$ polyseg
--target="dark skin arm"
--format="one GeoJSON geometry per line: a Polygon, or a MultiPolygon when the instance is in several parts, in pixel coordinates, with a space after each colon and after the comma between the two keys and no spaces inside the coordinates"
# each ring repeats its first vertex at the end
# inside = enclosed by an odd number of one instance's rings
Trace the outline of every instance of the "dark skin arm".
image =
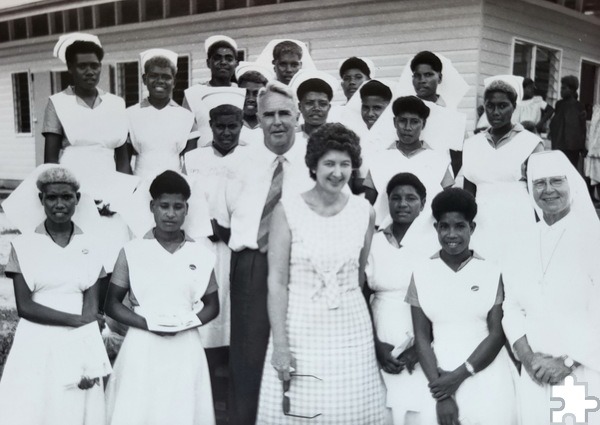
{"type": "Polygon", "coordinates": [[[433,340],[432,326],[431,322],[420,307],[411,306],[411,312],[415,337],[415,345],[419,361],[424,372],[429,382],[436,380],[440,376],[437,363],[437,359],[431,345],[433,340]]]}
{"type": "Polygon", "coordinates": [[[554,109],[549,105],[548,104],[544,110],[543,110],[541,118],[539,122],[536,126],[537,131],[541,133],[544,130],[545,124],[552,116],[554,113],[554,109]]]}
{"type": "MultiPolygon", "coordinates": [[[[437,360],[435,354],[431,345],[433,338],[431,322],[420,307],[411,306],[411,311],[415,336],[415,345],[419,362],[429,382],[433,382],[440,377],[440,370],[437,365],[437,360]]],[[[458,416],[458,406],[453,398],[449,397],[441,400],[437,400],[436,409],[439,425],[459,425],[458,416]]]]}
{"type": "Polygon", "coordinates": [[[44,155],[44,163],[58,163],[60,151],[62,147],[62,142],[63,136],[55,133],[45,133],[44,136],[45,140],[44,155]]]}
{"type": "MultiPolygon", "coordinates": [[[[486,368],[495,359],[505,342],[505,336],[501,324],[503,315],[502,306],[499,304],[492,307],[487,316],[487,322],[489,334],[476,348],[467,360],[472,366],[476,373],[486,368]]],[[[453,396],[464,380],[471,376],[464,364],[462,364],[451,372],[442,372],[440,377],[429,384],[431,392],[436,399],[442,399],[453,396]]]]}
{"type": "Polygon", "coordinates": [[[115,158],[116,170],[123,173],[132,175],[131,162],[130,164],[131,157],[129,153],[128,143],[124,143],[124,144],[115,149],[115,158]]]}
{"type": "Polygon", "coordinates": [[[15,294],[17,310],[20,317],[32,322],[44,325],[78,327],[88,324],[97,320],[97,313],[99,289],[100,285],[98,281],[84,292],[82,314],[71,314],[48,307],[33,301],[32,296],[32,292],[28,286],[22,274],[14,274],[12,278],[15,294]]]}
{"type": "MultiPolygon", "coordinates": [[[[214,319],[218,316],[220,309],[219,301],[218,296],[218,291],[215,291],[204,295],[201,299],[204,305],[201,311],[197,315],[203,325],[206,324],[214,319]]],[[[213,275],[210,279],[214,279],[214,270],[213,275]]]]}
{"type": "Polygon", "coordinates": [[[123,305],[122,302],[129,289],[118,286],[110,282],[104,308],[107,315],[112,318],[128,326],[144,330],[148,330],[145,318],[123,305]]]}
{"type": "MultiPolygon", "coordinates": [[[[107,315],[123,324],[143,330],[148,330],[148,326],[145,318],[123,305],[122,302],[129,289],[110,283],[105,305],[105,311],[107,315]]],[[[216,318],[219,313],[219,309],[218,290],[209,294],[205,294],[202,298],[204,305],[202,309],[197,315],[203,325],[216,318]]],[[[156,333],[162,335],[171,335],[174,333],[156,333]]]]}

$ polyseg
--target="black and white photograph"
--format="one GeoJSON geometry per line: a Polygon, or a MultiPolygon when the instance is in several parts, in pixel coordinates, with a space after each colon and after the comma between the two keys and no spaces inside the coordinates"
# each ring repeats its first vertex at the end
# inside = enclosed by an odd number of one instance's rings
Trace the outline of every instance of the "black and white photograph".
{"type": "Polygon", "coordinates": [[[0,0],[0,425],[600,425],[600,0],[0,0]]]}

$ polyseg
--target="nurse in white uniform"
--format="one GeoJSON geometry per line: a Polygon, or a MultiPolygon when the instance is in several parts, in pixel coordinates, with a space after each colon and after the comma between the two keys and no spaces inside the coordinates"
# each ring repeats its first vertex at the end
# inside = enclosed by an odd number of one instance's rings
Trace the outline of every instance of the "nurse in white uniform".
{"type": "Polygon", "coordinates": [[[514,368],[504,347],[505,338],[501,323],[503,294],[501,272],[496,266],[469,248],[470,236],[476,229],[474,219],[477,213],[477,206],[472,195],[461,189],[451,188],[436,196],[432,204],[441,250],[415,266],[412,280],[405,299],[411,306],[417,351],[420,364],[429,382],[429,389],[436,402],[422,424],[436,423],[430,414],[437,415],[438,424],[447,425],[463,424],[508,425],[517,425],[515,392],[511,369],[514,368]]]}
{"type": "Polygon", "coordinates": [[[522,85],[513,80],[499,77],[488,82],[484,95],[486,114],[491,125],[489,129],[466,140],[463,149],[463,166],[461,172],[464,176],[464,188],[476,196],[479,208],[478,229],[473,238],[473,247],[487,259],[502,263],[504,254],[523,239],[523,235],[535,224],[534,212],[530,202],[524,177],[525,163],[531,154],[544,149],[543,143],[538,136],[524,129],[521,124],[511,124],[511,118],[518,99],[518,93],[522,93],[522,85]]]}
{"type": "Polygon", "coordinates": [[[54,55],[67,64],[68,71],[73,81],[73,86],[51,96],[46,108],[42,133],[45,138],[44,163],[59,163],[66,166],[76,173],[84,190],[92,195],[96,201],[100,201],[100,213],[107,218],[102,221],[97,230],[98,235],[103,237],[106,252],[105,267],[107,273],[111,272],[119,250],[130,237],[127,226],[115,211],[119,212],[125,199],[135,190],[138,179],[125,174],[131,172],[125,143],[127,139],[128,125],[124,99],[98,89],[104,52],[97,37],[89,34],[75,33],[61,36],[54,49],[54,55]]]}
{"type": "Polygon", "coordinates": [[[196,242],[181,229],[188,212],[189,186],[183,177],[172,171],[168,170],[156,177],[149,188],[152,198],[150,206],[156,224],[143,238],[134,240],[127,244],[120,253],[111,280],[106,303],[106,312],[114,319],[130,327],[128,331],[108,382],[106,393],[107,425],[158,424],[199,425],[214,425],[215,421],[210,379],[202,342],[198,328],[214,319],[219,313],[218,293],[213,271],[214,255],[206,248],[196,242]],[[122,300],[128,294],[133,310],[123,305],[122,300]]]}
{"type": "MultiPolygon", "coordinates": [[[[245,90],[232,87],[230,88],[213,88],[205,93],[202,101],[210,116],[210,125],[213,133],[212,144],[195,149],[185,155],[185,170],[192,184],[192,195],[191,202],[207,202],[210,217],[217,217],[217,201],[220,191],[224,189],[225,180],[229,172],[236,170],[242,162],[251,162],[252,148],[239,138],[242,126],[242,110],[245,98],[245,90]]],[[[216,257],[215,274],[219,288],[220,306],[220,315],[209,325],[202,329],[205,348],[228,347],[230,327],[229,275],[231,252],[226,243],[213,234],[210,238],[216,257]]]]}
{"type": "Polygon", "coordinates": [[[297,96],[298,100],[298,105],[303,121],[296,133],[296,143],[302,143],[305,147],[310,135],[329,120],[328,116],[331,109],[331,102],[335,90],[336,82],[332,76],[322,71],[310,70],[300,70],[292,79],[289,85],[297,96]]]}
{"type": "Polygon", "coordinates": [[[268,68],[271,66],[275,73],[276,79],[284,84],[288,85],[296,73],[302,69],[307,70],[317,70],[309,51],[305,42],[293,39],[274,39],[267,44],[255,62],[268,68]]]}
{"type": "Polygon", "coordinates": [[[333,103],[328,118],[328,122],[340,122],[343,116],[345,107],[350,100],[360,87],[364,83],[375,77],[375,65],[369,58],[361,57],[351,57],[341,61],[338,67],[341,80],[340,85],[346,100],[342,103],[333,103]]]}
{"type": "Polygon", "coordinates": [[[419,228],[419,242],[425,251],[434,252],[438,247],[437,239],[433,226],[433,219],[430,212],[431,199],[444,189],[454,184],[454,178],[452,173],[448,156],[430,148],[426,141],[421,138],[422,131],[428,124],[429,109],[424,102],[415,96],[398,97],[393,103],[392,108],[394,116],[393,121],[396,132],[396,141],[391,143],[388,148],[372,154],[370,158],[370,169],[364,184],[376,190],[378,195],[374,205],[376,213],[376,226],[387,226],[390,222],[388,199],[385,195],[387,183],[394,174],[401,172],[408,172],[416,175],[426,187],[429,198],[425,208],[425,212],[415,219],[412,228],[419,228]]]}
{"type": "Polygon", "coordinates": [[[427,196],[426,188],[414,174],[400,173],[393,176],[388,183],[384,194],[389,200],[389,213],[394,221],[374,235],[366,269],[368,293],[375,330],[375,344],[378,361],[382,369],[381,373],[387,390],[386,403],[392,412],[394,425],[403,425],[414,424],[419,417],[420,412],[431,408],[433,401],[427,387],[427,380],[419,365],[416,349],[413,343],[414,337],[410,306],[404,301],[411,279],[413,267],[419,260],[433,253],[434,249],[428,252],[420,250],[419,242],[423,235],[418,228],[412,227],[415,221],[423,211],[427,196]]]}
{"type": "Polygon", "coordinates": [[[243,140],[249,145],[253,147],[263,145],[264,138],[264,134],[261,128],[257,112],[257,104],[258,92],[270,81],[275,80],[275,75],[272,68],[261,65],[254,62],[247,62],[241,61],[236,69],[236,77],[239,87],[246,90],[246,98],[244,103],[243,116],[243,126],[240,137],[243,140]]]}
{"type": "Polygon", "coordinates": [[[202,99],[205,89],[217,87],[237,87],[236,83],[232,82],[238,64],[237,55],[238,46],[235,40],[225,35],[216,35],[206,38],[204,45],[204,49],[207,57],[206,62],[207,66],[210,70],[211,76],[210,80],[191,86],[184,91],[183,107],[188,109],[194,114],[199,135],[199,140],[198,142],[201,146],[210,144],[212,135],[209,123],[208,111],[202,107],[202,99]]]}
{"type": "Polygon", "coordinates": [[[375,201],[376,193],[369,187],[364,184],[370,164],[370,157],[375,153],[388,147],[390,139],[393,139],[395,133],[393,125],[391,104],[393,97],[394,86],[388,81],[377,79],[371,79],[361,86],[357,95],[353,96],[345,108],[341,123],[359,135],[363,160],[360,169],[354,172],[350,182],[353,193],[365,193],[365,197],[372,203],[375,201]]]}
{"type": "Polygon", "coordinates": [[[400,78],[398,93],[403,96],[410,95],[415,95],[424,101],[430,109],[429,125],[424,131],[423,136],[431,148],[451,156],[453,169],[455,175],[460,170],[462,163],[461,153],[466,133],[466,114],[457,111],[460,103],[469,89],[468,84],[452,64],[451,60],[441,54],[428,51],[420,51],[406,63],[400,78]]]}
{"type": "Polygon", "coordinates": [[[190,111],[180,106],[172,100],[172,93],[177,72],[177,53],[164,49],[151,49],[140,53],[140,61],[143,72],[142,79],[148,90],[148,96],[139,103],[128,108],[127,113],[129,121],[129,141],[136,157],[135,163],[134,174],[141,177],[143,181],[151,182],[157,175],[168,169],[181,172],[181,157],[185,152],[195,148],[197,141],[197,134],[193,132],[194,116],[190,111]]]}
{"type": "Polygon", "coordinates": [[[110,370],[109,360],[105,353],[97,322],[101,280],[106,276],[102,263],[101,248],[86,230],[99,218],[92,199],[79,193],[79,182],[69,170],[55,165],[41,165],[16,189],[4,203],[9,220],[15,218],[22,234],[14,239],[5,274],[13,280],[19,320],[13,344],[5,365],[0,383],[0,423],[15,425],[104,425],[104,402],[102,376],[110,370]],[[93,351],[94,341],[104,357],[104,373],[86,377],[86,366],[94,366],[85,359],[93,351]],[[91,325],[84,350],[77,350],[78,342],[77,337],[87,324],[91,325]],[[75,215],[81,202],[83,209],[75,215]]]}

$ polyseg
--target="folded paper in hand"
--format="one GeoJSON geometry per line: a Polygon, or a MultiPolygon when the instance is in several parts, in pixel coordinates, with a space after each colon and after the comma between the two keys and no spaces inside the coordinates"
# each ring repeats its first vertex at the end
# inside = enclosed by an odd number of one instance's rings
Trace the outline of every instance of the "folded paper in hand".
{"type": "Polygon", "coordinates": [[[197,315],[192,312],[188,312],[180,314],[144,314],[149,330],[154,332],[175,333],[196,327],[201,326],[201,322],[197,315]]]}
{"type": "Polygon", "coordinates": [[[394,348],[391,352],[391,356],[395,357],[396,358],[403,352],[412,345],[414,338],[413,334],[410,332],[406,332],[406,339],[400,344],[395,346],[394,348]]]}
{"type": "Polygon", "coordinates": [[[57,375],[66,386],[78,385],[82,377],[92,378],[101,378],[110,374],[112,370],[100,332],[98,324],[96,321],[69,331],[62,335],[57,341],[52,354],[58,361],[60,368],[57,375]]]}

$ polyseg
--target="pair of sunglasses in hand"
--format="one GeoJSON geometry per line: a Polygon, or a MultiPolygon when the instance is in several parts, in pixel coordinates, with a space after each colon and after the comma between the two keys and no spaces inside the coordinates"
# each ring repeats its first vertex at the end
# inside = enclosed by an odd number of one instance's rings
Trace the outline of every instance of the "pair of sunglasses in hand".
{"type": "Polygon", "coordinates": [[[311,416],[307,415],[303,415],[292,413],[291,402],[290,398],[288,394],[291,386],[292,380],[299,379],[308,379],[313,380],[316,382],[321,382],[323,380],[313,375],[290,374],[290,380],[284,381],[282,382],[283,392],[282,406],[284,415],[287,416],[306,419],[313,419],[322,415],[322,412],[311,416]]]}

